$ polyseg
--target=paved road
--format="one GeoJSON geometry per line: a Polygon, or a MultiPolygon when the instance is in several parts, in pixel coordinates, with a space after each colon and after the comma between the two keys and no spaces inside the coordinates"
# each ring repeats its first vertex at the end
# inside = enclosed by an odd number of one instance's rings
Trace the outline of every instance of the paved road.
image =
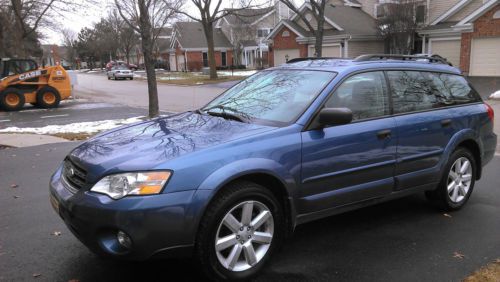
{"type": "MultiPolygon", "coordinates": [[[[497,176],[500,169],[500,158],[496,157],[486,169],[483,178],[477,185],[468,205],[462,211],[450,213],[450,218],[437,211],[420,195],[413,196],[299,226],[295,234],[257,280],[264,281],[458,281],[475,270],[500,256],[500,180],[497,176]],[[453,257],[455,252],[465,255],[463,259],[453,257]]],[[[147,278],[155,281],[168,280],[191,281],[204,279],[189,260],[163,260],[142,263],[101,260],[89,252],[66,228],[49,204],[47,183],[50,175],[67,153],[76,143],[69,142],[36,147],[0,150],[0,277],[0,281],[67,281],[75,278],[81,281],[143,281],[147,278]],[[56,231],[61,231],[61,236],[50,235],[56,231]],[[18,184],[18,188],[11,188],[10,184],[18,184]],[[32,274],[41,274],[36,280],[32,274]]]]}
{"type": "MultiPolygon", "coordinates": [[[[148,96],[147,85],[145,81],[131,80],[107,80],[106,76],[102,74],[78,74],[78,83],[75,88],[76,94],[80,97],[88,98],[94,101],[108,102],[109,103],[123,104],[134,107],[148,107],[148,96]]],[[[195,109],[204,105],[236,82],[228,82],[220,84],[193,86],[177,86],[158,83],[159,105],[161,110],[173,112],[180,112],[195,109]]]]}

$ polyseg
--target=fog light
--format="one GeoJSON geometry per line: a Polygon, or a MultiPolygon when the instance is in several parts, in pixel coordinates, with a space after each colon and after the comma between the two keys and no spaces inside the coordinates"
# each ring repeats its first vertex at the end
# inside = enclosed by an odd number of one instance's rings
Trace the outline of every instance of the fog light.
{"type": "Polygon", "coordinates": [[[127,234],[122,231],[118,231],[117,235],[117,239],[119,243],[119,244],[128,249],[131,247],[132,243],[131,239],[127,234]]]}

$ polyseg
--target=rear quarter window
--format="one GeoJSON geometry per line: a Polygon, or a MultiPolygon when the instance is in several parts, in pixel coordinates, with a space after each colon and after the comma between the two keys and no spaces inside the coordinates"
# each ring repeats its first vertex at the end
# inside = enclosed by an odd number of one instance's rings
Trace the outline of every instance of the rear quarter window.
{"type": "Polygon", "coordinates": [[[457,75],[448,74],[442,73],[426,73],[427,77],[432,81],[434,94],[439,101],[446,105],[452,105],[476,102],[479,101],[479,97],[477,93],[472,89],[464,77],[457,75]]]}

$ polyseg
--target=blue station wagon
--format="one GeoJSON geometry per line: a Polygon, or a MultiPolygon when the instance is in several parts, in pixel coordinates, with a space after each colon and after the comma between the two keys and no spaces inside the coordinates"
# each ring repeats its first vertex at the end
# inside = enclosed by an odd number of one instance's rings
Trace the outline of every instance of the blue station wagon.
{"type": "Polygon", "coordinates": [[[52,177],[50,184],[51,203],[73,234],[97,254],[118,258],[141,260],[152,258],[194,256],[209,277],[216,279],[247,279],[257,274],[284,240],[298,224],[415,193],[423,193],[442,210],[458,210],[467,202],[484,166],[493,158],[497,140],[493,130],[493,111],[480,97],[458,70],[438,58],[382,55],[365,55],[352,60],[320,58],[295,59],[281,66],[262,71],[239,83],[200,109],[129,125],[103,133],[81,144],[68,155],[52,177]]]}

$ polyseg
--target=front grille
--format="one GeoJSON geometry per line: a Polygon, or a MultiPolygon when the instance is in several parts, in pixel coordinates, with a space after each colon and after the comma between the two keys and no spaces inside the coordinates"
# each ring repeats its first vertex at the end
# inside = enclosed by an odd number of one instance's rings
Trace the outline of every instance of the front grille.
{"type": "Polygon", "coordinates": [[[75,193],[85,185],[86,181],[87,172],[83,169],[75,164],[68,158],[64,161],[63,170],[63,179],[65,182],[67,187],[70,192],[75,193]]]}

